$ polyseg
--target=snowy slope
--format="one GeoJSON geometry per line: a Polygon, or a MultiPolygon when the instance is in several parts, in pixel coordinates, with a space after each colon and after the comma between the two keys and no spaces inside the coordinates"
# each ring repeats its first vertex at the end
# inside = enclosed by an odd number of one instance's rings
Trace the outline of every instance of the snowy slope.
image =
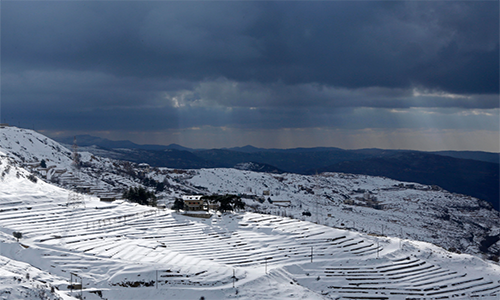
{"type": "Polygon", "coordinates": [[[3,157],[0,170],[4,175],[1,181],[0,197],[2,206],[0,214],[0,261],[11,262],[16,272],[8,265],[0,268],[0,279],[5,291],[15,291],[9,299],[23,299],[22,289],[27,283],[24,272],[30,273],[31,293],[38,292],[42,284],[46,295],[54,298],[76,296],[81,290],[71,291],[68,287],[72,276],[83,285],[82,295],[88,299],[198,299],[203,296],[207,299],[397,299],[418,298],[429,299],[442,297],[496,299],[500,290],[500,267],[470,255],[451,253],[427,243],[376,236],[318,225],[310,222],[283,217],[245,212],[216,215],[209,219],[197,219],[179,215],[170,210],[161,210],[122,202],[104,203],[86,196],[86,205],[75,208],[66,205],[66,191],[41,181],[33,182],[25,177],[28,173],[19,168],[8,166],[3,157]],[[10,234],[18,230],[24,234],[19,243],[10,234]],[[20,282],[12,279],[23,277],[20,282]],[[49,287],[54,287],[53,295],[49,287]]]}
{"type": "Polygon", "coordinates": [[[0,265],[2,266],[0,269],[0,296],[3,299],[46,299],[56,300],[63,299],[77,299],[57,290],[52,285],[45,283],[49,280],[55,282],[59,280],[46,272],[33,267],[31,265],[21,262],[6,258],[5,256],[0,256],[0,265]]]}
{"type": "Polygon", "coordinates": [[[163,168],[142,169],[138,165],[99,157],[86,152],[79,152],[83,166],[78,171],[72,168],[71,152],[56,142],[34,131],[12,127],[0,128],[0,150],[15,161],[17,165],[28,169],[43,180],[57,184],[62,187],[87,186],[95,196],[111,194],[119,197],[126,188],[147,184],[148,189],[155,190],[157,184],[164,184],[164,191],[158,194],[161,202],[171,203],[174,198],[186,194],[230,193],[247,195],[248,210],[286,216],[339,228],[348,228],[362,232],[406,238],[434,243],[443,247],[471,254],[483,253],[487,257],[493,258],[500,255],[500,242],[495,240],[500,233],[500,217],[498,211],[493,210],[486,202],[467,196],[449,193],[436,187],[410,183],[404,183],[386,178],[358,175],[329,173],[316,176],[308,176],[293,174],[270,174],[231,169],[176,170],[163,168]],[[43,159],[47,161],[48,170],[32,166],[43,159]],[[303,212],[310,212],[311,216],[303,216],[303,212]],[[49,167],[56,164],[56,168],[49,167]]]}
{"type": "Polygon", "coordinates": [[[90,187],[94,194],[121,194],[123,190],[130,186],[138,186],[130,176],[120,176],[115,173],[120,172],[124,173],[124,169],[127,163],[121,163],[117,161],[92,155],[88,152],[77,151],[81,165],[80,169],[73,166],[72,152],[65,147],[49,138],[32,130],[16,128],[17,127],[7,127],[5,128],[0,128],[0,147],[1,155],[10,158],[13,164],[25,168],[41,179],[63,187],[72,188],[76,186],[83,187],[90,187]],[[46,169],[41,166],[42,160],[45,161],[46,169]]]}
{"type": "MultiPolygon", "coordinates": [[[[24,299],[24,290],[52,298],[77,296],[68,287],[72,272],[83,282],[83,295],[88,299],[199,299],[202,295],[207,299],[351,299],[464,298],[480,296],[484,299],[497,299],[500,289],[500,271],[498,265],[481,259],[479,248],[487,237],[499,235],[499,214],[477,199],[449,193],[438,188],[374,177],[345,174],[325,174],[318,176],[304,176],[292,174],[267,174],[231,169],[176,170],[168,169],[143,169],[136,165],[97,157],[81,152],[83,166],[78,173],[71,167],[70,152],[35,132],[4,127],[0,132],[0,261],[10,262],[0,269],[0,292],[10,292],[11,299],[24,299]],[[81,182],[111,189],[142,184],[144,177],[167,185],[161,195],[168,200],[186,193],[236,193],[242,195],[250,210],[267,214],[244,212],[199,219],[179,215],[169,209],[161,210],[120,201],[106,203],[91,195],[84,195],[84,205],[68,205],[69,192],[60,176],[59,187],[48,183],[58,176],[47,178],[48,173],[28,163],[42,159],[74,174],[81,182]],[[452,253],[418,239],[477,255],[452,253]],[[19,268],[38,270],[28,279],[19,268]],[[19,243],[11,235],[15,230],[24,233],[19,243]],[[18,266],[15,273],[8,265],[18,266]]],[[[488,247],[490,254],[498,250],[498,242],[488,247]]]]}
{"type": "Polygon", "coordinates": [[[55,165],[59,167],[69,167],[71,163],[71,151],[43,135],[31,130],[17,128],[15,127],[8,127],[4,128],[0,128],[0,144],[5,154],[12,158],[18,163],[40,162],[43,158],[47,161],[47,165],[55,165]]]}
{"type": "MultiPolygon", "coordinates": [[[[328,173],[316,176],[306,176],[294,174],[276,175],[250,172],[231,169],[202,169],[186,180],[195,186],[206,188],[208,193],[258,195],[267,201],[261,202],[247,199],[247,204],[253,207],[256,211],[289,216],[330,226],[353,229],[363,232],[401,237],[430,242],[447,248],[455,248],[463,252],[478,254],[481,244],[487,237],[498,236],[500,232],[500,219],[498,211],[494,210],[485,202],[471,197],[450,193],[435,187],[411,183],[402,183],[391,179],[361,175],[328,173]],[[310,212],[311,216],[302,216],[305,211],[310,212]]],[[[490,246],[488,252],[497,254],[500,248],[498,243],[490,246]]]]}

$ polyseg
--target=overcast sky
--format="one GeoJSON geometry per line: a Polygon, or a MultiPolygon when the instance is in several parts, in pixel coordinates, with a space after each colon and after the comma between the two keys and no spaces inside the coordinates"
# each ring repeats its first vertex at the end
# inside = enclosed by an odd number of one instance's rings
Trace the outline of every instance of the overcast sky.
{"type": "Polygon", "coordinates": [[[499,152],[499,1],[333,1],[325,2],[275,1],[223,2],[101,1],[1,1],[1,121],[35,129],[52,137],[85,134],[117,140],[127,139],[142,144],[165,144],[176,143],[193,148],[215,148],[250,145],[269,148],[332,146],[347,149],[373,147],[391,149],[440,150],[478,150],[499,152]]]}

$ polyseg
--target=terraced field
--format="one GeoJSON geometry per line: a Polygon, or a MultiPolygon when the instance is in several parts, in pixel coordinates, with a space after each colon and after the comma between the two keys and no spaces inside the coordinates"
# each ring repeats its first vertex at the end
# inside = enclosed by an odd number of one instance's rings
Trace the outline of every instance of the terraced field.
{"type": "MultiPolygon", "coordinates": [[[[23,201],[19,195],[10,199],[3,197],[0,207],[0,225],[5,237],[13,231],[22,231],[21,247],[10,241],[16,251],[2,251],[2,255],[21,260],[61,278],[69,279],[71,273],[82,278],[85,296],[127,300],[138,296],[138,291],[151,293],[150,299],[167,296],[173,299],[181,299],[183,292],[189,292],[189,296],[207,294],[218,298],[281,299],[305,298],[310,299],[429,299],[479,297],[495,299],[500,292],[500,269],[473,256],[452,254],[431,245],[345,231],[287,218],[249,213],[216,214],[209,219],[200,219],[183,216],[170,210],[164,210],[118,202],[109,204],[87,199],[86,205],[78,208],[67,206],[65,202],[41,197],[34,192],[23,195],[31,201],[23,201]]],[[[69,282],[55,281],[51,283],[61,290],[67,290],[69,282]]]]}

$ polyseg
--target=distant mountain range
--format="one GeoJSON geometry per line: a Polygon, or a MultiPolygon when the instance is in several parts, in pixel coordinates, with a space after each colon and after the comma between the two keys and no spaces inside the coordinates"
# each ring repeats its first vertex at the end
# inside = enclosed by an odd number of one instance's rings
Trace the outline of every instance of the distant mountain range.
{"type": "MultiPolygon", "coordinates": [[[[280,149],[264,149],[251,146],[217,149],[193,149],[174,144],[166,146],[158,145],[139,145],[129,141],[113,141],[87,135],[76,136],[78,146],[97,155],[139,163],[147,163],[155,167],[165,167],[187,169],[224,167],[229,168],[247,168],[256,171],[279,173],[285,172],[303,174],[311,174],[325,172],[338,172],[382,176],[398,180],[439,186],[449,191],[468,195],[488,201],[498,210],[499,206],[499,153],[472,151],[446,151],[428,152],[404,150],[367,149],[351,150],[329,147],[280,149]]],[[[73,144],[73,137],[57,140],[66,145],[73,144]]]]}
{"type": "Polygon", "coordinates": [[[67,145],[73,145],[75,137],[79,147],[96,146],[108,149],[132,149],[155,150],[164,150],[168,149],[183,150],[193,150],[176,144],[172,144],[167,146],[161,145],[140,145],[127,140],[115,141],[103,138],[91,136],[92,135],[78,135],[73,137],[68,137],[54,138],[54,140],[67,145]]]}

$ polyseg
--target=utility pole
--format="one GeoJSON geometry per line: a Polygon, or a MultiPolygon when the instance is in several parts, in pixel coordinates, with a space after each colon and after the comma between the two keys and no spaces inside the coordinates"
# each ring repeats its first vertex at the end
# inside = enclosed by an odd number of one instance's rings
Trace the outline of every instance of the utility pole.
{"type": "Polygon", "coordinates": [[[318,208],[319,204],[318,195],[319,191],[318,184],[318,174],[316,170],[316,173],[314,177],[314,186],[313,191],[314,195],[315,213],[314,211],[316,218],[316,224],[320,224],[319,215],[319,210],[318,208]]]}
{"type": "Polygon", "coordinates": [[[158,289],[158,270],[156,270],[156,282],[155,280],[156,285],[156,289],[158,289]]]}
{"type": "Polygon", "coordinates": [[[379,244],[379,240],[377,237],[377,260],[379,257],[379,250],[380,252],[379,244]]]}
{"type": "Polygon", "coordinates": [[[311,264],[313,261],[313,246],[311,246],[311,264]]]}
{"type": "MultiPolygon", "coordinates": [[[[72,272],[70,272],[70,293],[72,294],[73,289],[75,288],[74,285],[73,280],[73,278],[74,276],[76,281],[79,277],[80,279],[80,299],[83,299],[83,277],[76,274],[72,272]]],[[[77,280],[76,283],[78,283],[77,280]]]]}
{"type": "Polygon", "coordinates": [[[76,208],[82,204],[85,209],[85,204],[84,197],[78,190],[78,185],[80,181],[80,163],[78,151],[77,141],[75,135],[74,142],[72,148],[72,160],[73,160],[71,165],[74,173],[72,177],[72,183],[71,181],[72,188],[69,192],[67,204],[68,207],[71,206],[74,208],[76,208]]]}
{"type": "Polygon", "coordinates": [[[402,246],[402,240],[403,238],[402,227],[400,227],[400,234],[399,247],[401,250],[402,246]]]}

